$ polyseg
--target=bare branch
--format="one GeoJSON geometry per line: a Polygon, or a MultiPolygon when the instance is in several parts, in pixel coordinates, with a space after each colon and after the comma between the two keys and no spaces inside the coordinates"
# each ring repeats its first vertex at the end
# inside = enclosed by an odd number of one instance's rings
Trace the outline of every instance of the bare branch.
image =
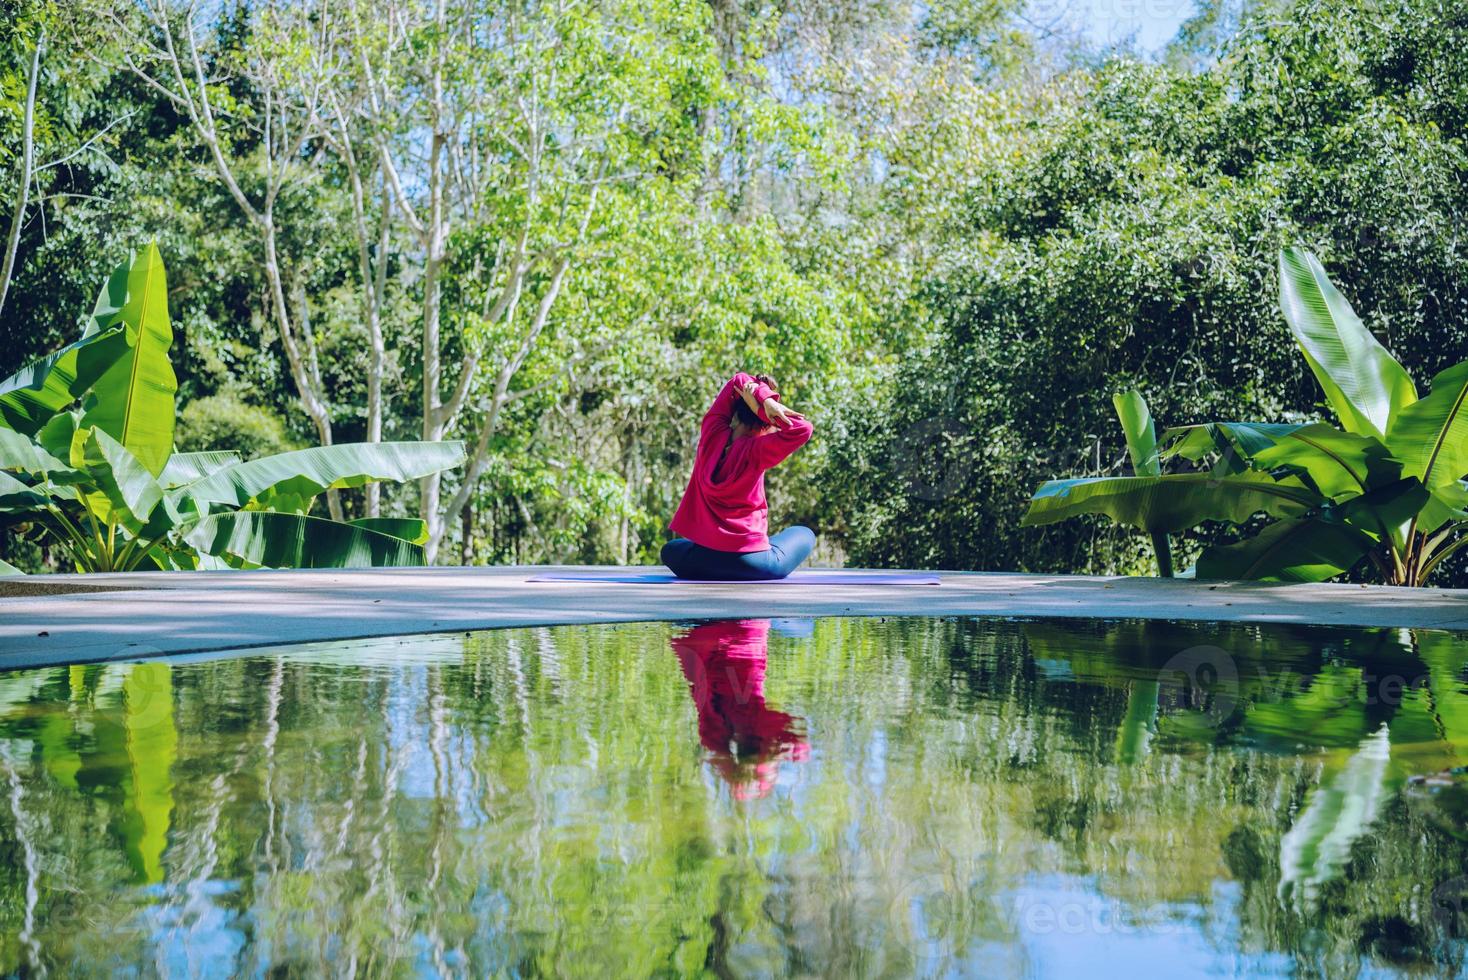
{"type": "Polygon", "coordinates": [[[38,166],[34,171],[38,174],[49,169],[62,166],[89,150],[113,128],[130,119],[138,112],[133,110],[111,121],[101,130],[88,139],[80,146],[64,157],[38,166]]]}

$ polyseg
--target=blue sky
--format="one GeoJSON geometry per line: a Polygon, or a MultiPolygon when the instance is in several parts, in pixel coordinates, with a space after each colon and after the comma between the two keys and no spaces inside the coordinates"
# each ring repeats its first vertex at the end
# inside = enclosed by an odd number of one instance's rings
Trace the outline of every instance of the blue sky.
{"type": "Polygon", "coordinates": [[[1139,50],[1146,53],[1156,52],[1171,39],[1180,25],[1194,13],[1194,0],[1032,0],[1029,9],[1029,17],[1039,25],[1063,22],[1081,30],[1093,42],[1104,45],[1123,42],[1134,37],[1139,50]]]}

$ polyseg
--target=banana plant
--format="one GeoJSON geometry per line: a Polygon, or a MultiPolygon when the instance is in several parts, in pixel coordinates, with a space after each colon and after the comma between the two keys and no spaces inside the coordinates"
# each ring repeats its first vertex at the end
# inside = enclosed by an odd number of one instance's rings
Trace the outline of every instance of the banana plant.
{"type": "MultiPolygon", "coordinates": [[[[1129,454],[1135,474],[1159,478],[1162,474],[1155,424],[1145,400],[1139,391],[1133,389],[1113,396],[1113,404],[1122,426],[1129,454]]],[[[1170,538],[1165,530],[1150,532],[1160,577],[1170,577],[1174,575],[1170,538]]]]}
{"type": "Polygon", "coordinates": [[[1133,390],[1114,396],[1114,404],[1123,427],[1135,475],[1051,480],[1041,485],[1032,498],[1023,526],[1044,525],[1084,514],[1099,514],[1147,533],[1152,540],[1161,576],[1169,577],[1174,573],[1169,534],[1184,531],[1208,519],[1242,523],[1258,512],[1291,518],[1306,514],[1325,503],[1319,492],[1299,479],[1246,471],[1196,470],[1174,473],[1163,473],[1163,459],[1151,414],[1140,392],[1133,390]]]}
{"type": "Polygon", "coordinates": [[[328,490],[356,488],[378,480],[409,481],[461,464],[466,456],[460,442],[398,442],[333,445],[246,461],[230,450],[176,454],[173,450],[176,380],[167,354],[172,344],[165,270],[156,246],[149,246],[120,265],[106,282],[79,341],[0,382],[0,523],[40,527],[81,571],[247,567],[351,567],[423,564],[427,525],[418,519],[382,518],[340,522],[311,513],[319,496],[328,490]]]}
{"type": "Polygon", "coordinates": [[[1287,325],[1339,423],[1214,422],[1167,429],[1156,453],[1161,463],[1184,462],[1194,467],[1190,472],[1150,478],[1151,485],[1110,485],[1116,500],[1087,509],[1058,507],[1050,498],[1065,497],[1065,481],[1051,481],[1037,491],[1026,523],[1041,523],[1083,512],[1101,513],[1153,533],[1147,497],[1166,484],[1173,492],[1196,499],[1172,503],[1174,514],[1238,522],[1260,512],[1278,518],[1249,539],[1205,548],[1193,572],[1200,578],[1317,581],[1337,577],[1367,560],[1382,583],[1422,586],[1443,561],[1468,542],[1468,361],[1439,373],[1422,398],[1408,373],[1368,330],[1310,252],[1292,247],[1279,255],[1280,305],[1287,325]],[[1216,503],[1220,489],[1239,480],[1272,482],[1290,492],[1305,491],[1289,505],[1260,506],[1223,515],[1216,503]],[[1202,487],[1174,477],[1208,475],[1202,487]]]}

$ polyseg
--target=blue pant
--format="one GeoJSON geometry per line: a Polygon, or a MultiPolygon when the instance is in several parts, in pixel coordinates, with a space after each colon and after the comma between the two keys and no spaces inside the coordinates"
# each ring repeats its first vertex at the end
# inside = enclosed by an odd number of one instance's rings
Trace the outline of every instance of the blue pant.
{"type": "Polygon", "coordinates": [[[741,581],[773,580],[785,578],[808,557],[815,545],[815,535],[809,528],[797,525],[785,529],[770,537],[768,550],[743,553],[717,551],[698,545],[688,539],[678,538],[666,543],[661,552],[661,560],[677,577],[691,579],[741,581]]]}

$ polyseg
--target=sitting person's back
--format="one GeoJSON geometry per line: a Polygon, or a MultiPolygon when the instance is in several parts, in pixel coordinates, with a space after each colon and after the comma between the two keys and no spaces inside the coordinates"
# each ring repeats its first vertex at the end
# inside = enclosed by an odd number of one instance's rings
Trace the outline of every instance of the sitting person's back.
{"type": "Polygon", "coordinates": [[[806,418],[785,408],[769,379],[738,373],[725,384],[703,419],[692,474],[670,528],[682,537],[665,545],[661,559],[679,577],[741,580],[783,578],[805,559],[814,546],[814,534],[805,527],[792,527],[772,537],[768,535],[764,473],[806,444],[813,430],[806,418]]]}

